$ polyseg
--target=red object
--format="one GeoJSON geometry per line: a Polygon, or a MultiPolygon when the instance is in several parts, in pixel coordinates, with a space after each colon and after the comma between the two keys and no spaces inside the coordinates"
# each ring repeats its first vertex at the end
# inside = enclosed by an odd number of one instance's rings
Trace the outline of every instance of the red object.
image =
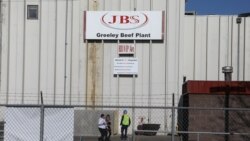
{"type": "Polygon", "coordinates": [[[227,92],[229,92],[231,94],[239,94],[250,95],[250,81],[188,81],[184,83],[183,88],[183,94],[224,94],[227,92]]]}

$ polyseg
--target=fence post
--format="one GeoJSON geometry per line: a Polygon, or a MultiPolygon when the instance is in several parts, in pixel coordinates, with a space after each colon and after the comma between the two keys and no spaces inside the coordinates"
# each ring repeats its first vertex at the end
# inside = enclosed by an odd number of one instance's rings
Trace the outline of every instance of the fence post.
{"type": "Polygon", "coordinates": [[[134,141],[134,137],[135,139],[134,135],[135,123],[135,74],[133,74],[133,84],[132,82],[133,87],[132,85],[133,89],[132,92],[133,90],[132,95],[132,107],[133,105],[132,110],[132,141],[134,141]]]}
{"type": "Polygon", "coordinates": [[[175,132],[174,134],[175,130],[175,126],[174,128],[175,122],[175,101],[174,92],[172,95],[172,126],[171,133],[172,131],[171,136],[171,140],[174,141],[175,140],[174,138],[175,132]]]}
{"type": "Polygon", "coordinates": [[[200,139],[200,135],[201,134],[197,133],[197,141],[201,140],[200,139]]]}
{"type": "Polygon", "coordinates": [[[41,103],[40,118],[40,141],[43,141],[44,133],[44,110],[43,97],[42,90],[40,94],[41,94],[41,103]]]}

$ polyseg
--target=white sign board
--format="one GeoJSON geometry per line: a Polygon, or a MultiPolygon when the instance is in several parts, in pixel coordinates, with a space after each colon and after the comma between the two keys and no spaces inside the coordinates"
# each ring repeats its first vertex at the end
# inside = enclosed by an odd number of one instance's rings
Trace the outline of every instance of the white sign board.
{"type": "Polygon", "coordinates": [[[84,39],[88,39],[111,40],[118,40],[122,39],[127,40],[162,40],[164,33],[164,18],[165,16],[164,11],[84,11],[84,39]]]}
{"type": "Polygon", "coordinates": [[[134,54],[135,52],[135,44],[118,44],[118,54],[134,54]]]}
{"type": "Polygon", "coordinates": [[[136,58],[125,57],[123,58],[114,58],[114,74],[137,74],[138,72],[138,59],[136,58]]]}

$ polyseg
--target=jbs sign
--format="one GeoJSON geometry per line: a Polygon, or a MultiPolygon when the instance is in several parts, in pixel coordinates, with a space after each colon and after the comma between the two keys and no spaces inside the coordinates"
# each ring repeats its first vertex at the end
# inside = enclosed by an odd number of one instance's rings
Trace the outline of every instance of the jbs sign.
{"type": "Polygon", "coordinates": [[[84,11],[84,37],[85,39],[116,40],[124,39],[125,40],[162,40],[164,33],[164,11],[84,11]]]}
{"type": "Polygon", "coordinates": [[[104,25],[110,28],[121,30],[125,30],[134,29],[141,27],[147,24],[148,20],[148,19],[147,15],[143,13],[139,13],[138,15],[134,15],[132,12],[130,15],[124,15],[121,13],[120,15],[116,14],[117,15],[113,15],[110,13],[105,13],[102,18],[102,23],[103,21],[104,25]]]}

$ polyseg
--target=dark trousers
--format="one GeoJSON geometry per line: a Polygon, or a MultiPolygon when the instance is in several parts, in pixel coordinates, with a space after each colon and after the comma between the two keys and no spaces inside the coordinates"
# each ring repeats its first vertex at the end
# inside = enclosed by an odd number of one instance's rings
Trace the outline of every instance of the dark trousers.
{"type": "Polygon", "coordinates": [[[128,126],[126,125],[122,125],[121,128],[121,138],[127,138],[127,132],[128,126]]]}
{"type": "Polygon", "coordinates": [[[107,130],[105,129],[99,128],[100,134],[101,132],[101,137],[98,138],[98,141],[105,141],[107,137],[107,130]]]}
{"type": "Polygon", "coordinates": [[[112,133],[111,132],[111,128],[112,127],[108,126],[107,131],[107,137],[109,140],[112,133]]]}

